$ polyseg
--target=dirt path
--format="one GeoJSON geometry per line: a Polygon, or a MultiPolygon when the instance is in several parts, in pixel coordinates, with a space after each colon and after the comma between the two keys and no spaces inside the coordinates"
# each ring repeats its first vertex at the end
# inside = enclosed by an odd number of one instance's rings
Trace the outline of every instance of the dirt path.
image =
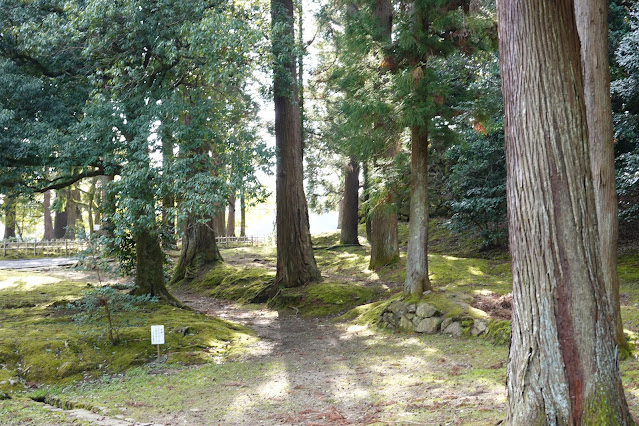
{"type": "Polygon", "coordinates": [[[72,266],[76,264],[78,260],[74,258],[62,257],[58,257],[54,258],[43,258],[33,259],[11,260],[4,260],[0,261],[0,270],[5,269],[19,270],[22,269],[33,269],[44,270],[51,267],[72,266]]]}

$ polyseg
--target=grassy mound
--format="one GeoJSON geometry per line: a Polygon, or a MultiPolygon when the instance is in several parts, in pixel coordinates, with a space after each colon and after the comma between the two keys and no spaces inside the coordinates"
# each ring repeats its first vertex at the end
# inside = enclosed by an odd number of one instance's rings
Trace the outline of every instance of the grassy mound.
{"type": "Polygon", "coordinates": [[[119,330],[120,339],[117,345],[110,343],[107,334],[107,326],[103,323],[79,324],[71,320],[72,312],[59,308],[68,302],[79,299],[87,288],[87,283],[67,281],[43,274],[0,271],[0,372],[0,392],[14,392],[43,384],[68,382],[87,377],[95,377],[122,371],[130,367],[151,361],[156,355],[156,348],[150,344],[150,325],[164,324],[166,344],[161,348],[169,361],[200,362],[240,349],[243,345],[255,339],[250,331],[232,323],[210,318],[195,312],[158,304],[142,305],[136,312],[119,312],[113,314],[120,325],[119,330]]]}

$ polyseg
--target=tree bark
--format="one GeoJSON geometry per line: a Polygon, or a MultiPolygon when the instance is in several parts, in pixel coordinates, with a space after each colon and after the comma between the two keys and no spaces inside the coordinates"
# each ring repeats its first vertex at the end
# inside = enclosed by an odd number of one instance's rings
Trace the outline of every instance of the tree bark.
{"type": "Polygon", "coordinates": [[[229,197],[228,214],[227,222],[226,235],[234,237],[235,235],[235,207],[236,201],[235,194],[231,194],[229,197]]]}
{"type": "Polygon", "coordinates": [[[591,170],[579,42],[572,0],[505,0],[497,3],[500,41],[500,63],[505,109],[506,152],[508,173],[507,190],[510,248],[512,260],[513,290],[513,312],[511,345],[507,372],[508,404],[508,424],[632,424],[619,375],[612,309],[608,301],[602,270],[595,198],[591,170]]]}
{"type": "Polygon", "coordinates": [[[277,59],[274,69],[275,128],[277,157],[276,190],[277,261],[276,284],[285,287],[296,287],[321,279],[321,275],[316,265],[311,242],[307,203],[303,188],[302,136],[294,51],[293,4],[292,0],[271,0],[273,54],[277,59]]]}
{"type": "Polygon", "coordinates": [[[43,195],[43,211],[44,231],[43,240],[48,241],[54,239],[54,232],[52,220],[50,207],[51,203],[51,191],[46,191],[43,195]]]}
{"type": "Polygon", "coordinates": [[[226,234],[226,224],[225,222],[226,218],[225,214],[225,210],[224,208],[217,214],[216,214],[213,220],[214,229],[216,236],[225,236],[226,234]]]}
{"type": "Polygon", "coordinates": [[[67,214],[65,210],[61,212],[55,212],[54,217],[54,235],[55,239],[61,239],[65,237],[66,230],[67,224],[67,214]]]}
{"type": "Polygon", "coordinates": [[[66,231],[63,238],[74,240],[76,235],[76,225],[79,218],[81,221],[81,213],[78,206],[75,201],[79,200],[80,194],[78,190],[70,188],[69,186],[67,194],[67,202],[65,212],[66,210],[67,218],[66,231]]]}
{"type": "Polygon", "coordinates": [[[370,172],[369,168],[368,161],[364,161],[363,164],[363,201],[366,207],[363,210],[365,224],[367,242],[372,243],[372,223],[371,216],[370,207],[368,202],[370,198],[370,172]]]}
{"type": "Polygon", "coordinates": [[[399,258],[398,233],[398,224],[397,213],[394,206],[390,201],[373,209],[371,221],[371,256],[369,266],[371,270],[397,262],[399,258]]]}
{"type": "Polygon", "coordinates": [[[16,198],[12,195],[6,195],[4,206],[5,220],[4,224],[5,226],[3,239],[16,238],[16,198]]]}
{"type": "Polygon", "coordinates": [[[242,237],[246,236],[246,211],[245,196],[243,188],[242,190],[240,198],[241,215],[240,234],[242,237]]]}
{"type": "MultiPolygon", "coordinates": [[[[164,248],[171,249],[175,249],[177,241],[175,222],[175,215],[174,211],[175,205],[175,197],[173,193],[167,193],[162,198],[162,214],[161,218],[162,228],[162,244],[164,248]]],[[[173,150],[174,146],[173,140],[168,130],[164,129],[162,136],[162,151],[163,167],[165,170],[170,171],[174,158],[173,150]]]]}
{"type": "Polygon", "coordinates": [[[602,270],[607,293],[613,308],[617,343],[627,353],[629,349],[624,333],[621,315],[617,270],[618,216],[618,205],[614,165],[614,145],[608,55],[608,3],[604,0],[575,0],[575,11],[580,43],[585,92],[585,101],[589,135],[590,163],[592,171],[599,230],[599,238],[601,246],[602,270]]]}
{"type": "Polygon", "coordinates": [[[171,282],[176,283],[183,281],[189,282],[203,271],[223,261],[215,239],[216,237],[213,226],[213,219],[206,223],[201,223],[189,216],[186,222],[184,233],[182,240],[182,247],[179,260],[173,274],[171,282]]]}
{"type": "Polygon", "coordinates": [[[165,285],[163,269],[164,259],[158,234],[149,232],[143,232],[135,237],[136,264],[135,277],[136,287],[133,294],[140,295],[149,294],[174,305],[179,305],[179,302],[170,294],[165,285]]]}
{"type": "Polygon", "coordinates": [[[428,221],[429,217],[428,206],[428,129],[426,125],[411,127],[411,172],[409,234],[406,263],[406,276],[403,294],[421,297],[424,291],[431,289],[428,273],[428,221]]]}
{"type": "Polygon", "coordinates": [[[355,158],[351,157],[350,161],[345,170],[345,179],[340,239],[340,244],[359,244],[358,236],[359,190],[359,163],[355,158]]]}

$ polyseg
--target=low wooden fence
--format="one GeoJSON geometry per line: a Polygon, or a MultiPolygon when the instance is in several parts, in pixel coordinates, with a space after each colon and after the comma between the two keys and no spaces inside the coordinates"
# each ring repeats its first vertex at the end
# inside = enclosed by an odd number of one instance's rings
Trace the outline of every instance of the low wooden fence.
{"type": "Polygon", "coordinates": [[[79,240],[68,240],[37,241],[0,241],[0,253],[5,257],[12,254],[39,255],[48,255],[52,256],[61,255],[67,256],[78,252],[87,248],[87,241],[79,240]]]}
{"type": "Polygon", "coordinates": [[[273,236],[268,235],[266,236],[242,236],[238,237],[232,236],[220,236],[216,237],[216,242],[219,246],[224,247],[228,247],[249,246],[270,245],[274,244],[273,236]]]}

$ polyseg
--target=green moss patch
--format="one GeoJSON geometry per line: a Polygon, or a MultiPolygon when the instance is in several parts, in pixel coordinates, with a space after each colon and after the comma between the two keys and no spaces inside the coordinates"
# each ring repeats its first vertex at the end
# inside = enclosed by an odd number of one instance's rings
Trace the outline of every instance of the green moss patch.
{"type": "Polygon", "coordinates": [[[235,324],[208,317],[202,314],[165,305],[153,304],[142,305],[136,312],[118,312],[120,342],[114,346],[108,339],[106,327],[102,323],[80,324],[70,320],[73,312],[54,308],[66,301],[78,299],[87,287],[86,283],[70,282],[42,274],[15,272],[1,272],[0,278],[0,365],[5,365],[0,371],[0,391],[13,392],[22,390],[27,386],[45,383],[63,383],[89,376],[97,376],[123,371],[131,367],[151,361],[156,355],[156,348],[150,344],[150,325],[161,324],[165,325],[166,344],[161,349],[169,361],[176,360],[188,362],[189,357],[184,353],[197,353],[198,362],[236,351],[254,339],[250,331],[235,324]]]}
{"type": "Polygon", "coordinates": [[[297,288],[281,289],[278,294],[270,303],[271,307],[292,308],[307,316],[315,316],[320,317],[337,315],[343,313],[356,306],[368,303],[378,298],[382,291],[380,286],[366,286],[359,283],[348,283],[320,282],[297,288]]]}
{"type": "Polygon", "coordinates": [[[263,268],[245,268],[233,266],[227,263],[222,263],[210,269],[199,277],[195,279],[189,284],[190,288],[204,293],[212,297],[229,300],[237,301],[243,303],[248,303],[273,281],[275,274],[274,272],[263,268]]]}

